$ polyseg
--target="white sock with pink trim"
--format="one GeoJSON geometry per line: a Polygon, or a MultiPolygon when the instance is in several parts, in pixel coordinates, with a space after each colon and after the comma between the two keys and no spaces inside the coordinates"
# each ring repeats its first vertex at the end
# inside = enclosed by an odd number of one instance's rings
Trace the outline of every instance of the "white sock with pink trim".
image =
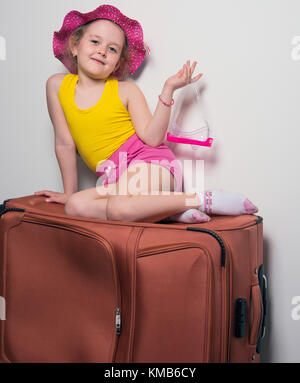
{"type": "Polygon", "coordinates": [[[164,220],[165,222],[169,222],[171,221],[175,222],[190,223],[199,223],[206,222],[210,221],[211,218],[209,216],[197,209],[189,209],[181,213],[179,213],[169,217],[164,220]]]}
{"type": "Polygon", "coordinates": [[[203,193],[197,193],[199,198],[200,203],[199,210],[207,214],[226,215],[232,215],[253,214],[258,212],[258,208],[249,200],[245,198],[242,194],[221,190],[210,190],[203,193]]]}

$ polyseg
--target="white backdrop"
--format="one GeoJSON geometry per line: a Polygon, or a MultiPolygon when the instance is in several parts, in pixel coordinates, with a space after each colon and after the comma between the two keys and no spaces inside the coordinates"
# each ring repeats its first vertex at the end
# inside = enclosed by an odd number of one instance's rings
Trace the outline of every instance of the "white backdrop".
{"type": "MultiPolygon", "coordinates": [[[[300,89],[300,2],[296,0],[163,0],[147,2],[135,0],[109,1],[130,17],[139,20],[143,27],[145,40],[152,51],[134,78],[146,96],[151,112],[155,111],[158,96],[166,79],[178,71],[188,59],[198,61],[195,74],[203,71],[204,75],[199,82],[204,115],[212,129],[215,142],[213,148],[194,151],[187,145],[171,147],[180,158],[197,158],[205,161],[205,188],[218,188],[242,192],[259,207],[259,215],[264,218],[264,245],[265,267],[269,284],[269,317],[267,334],[263,344],[262,360],[266,362],[300,362],[300,309],[296,306],[300,292],[299,272],[300,266],[298,237],[299,233],[299,163],[300,115],[299,111],[300,89]]],[[[100,5],[99,1],[63,0],[2,0],[0,6],[0,173],[0,200],[28,195],[44,188],[57,191],[63,191],[59,168],[54,151],[54,131],[47,110],[45,90],[46,81],[51,74],[67,71],[52,53],[52,33],[60,28],[65,14],[72,9],[87,13],[100,5]]],[[[80,189],[95,186],[96,178],[79,158],[80,189]]],[[[194,129],[198,127],[198,118],[191,107],[188,122],[194,129]]],[[[171,120],[183,94],[179,89],[176,93],[171,120]]]]}

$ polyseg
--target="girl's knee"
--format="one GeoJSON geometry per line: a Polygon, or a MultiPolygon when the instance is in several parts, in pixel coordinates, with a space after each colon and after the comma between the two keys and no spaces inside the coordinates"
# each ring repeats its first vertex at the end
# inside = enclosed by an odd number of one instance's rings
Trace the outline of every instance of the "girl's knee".
{"type": "Polygon", "coordinates": [[[108,220],[127,221],[134,221],[134,212],[132,208],[131,209],[130,197],[126,196],[110,196],[107,203],[107,208],[106,212],[107,218],[108,220]]]}
{"type": "Polygon", "coordinates": [[[65,205],[65,207],[64,209],[66,214],[69,215],[76,216],[80,216],[82,212],[83,208],[79,198],[77,196],[75,192],[74,194],[69,197],[65,205]]]}

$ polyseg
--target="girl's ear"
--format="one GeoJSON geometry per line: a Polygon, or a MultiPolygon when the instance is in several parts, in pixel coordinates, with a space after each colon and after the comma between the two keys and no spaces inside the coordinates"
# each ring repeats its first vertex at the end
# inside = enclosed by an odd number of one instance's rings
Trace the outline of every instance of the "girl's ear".
{"type": "Polygon", "coordinates": [[[76,46],[71,49],[71,50],[73,57],[75,57],[79,54],[78,53],[76,46]]]}
{"type": "Polygon", "coordinates": [[[69,44],[69,48],[71,52],[73,57],[77,56],[78,55],[77,46],[75,42],[72,38],[70,38],[68,44],[69,44]]]}

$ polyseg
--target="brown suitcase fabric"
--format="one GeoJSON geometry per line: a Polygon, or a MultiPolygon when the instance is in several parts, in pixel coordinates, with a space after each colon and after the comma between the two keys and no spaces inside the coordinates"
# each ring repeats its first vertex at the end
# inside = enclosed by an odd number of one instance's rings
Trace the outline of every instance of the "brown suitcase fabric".
{"type": "Polygon", "coordinates": [[[100,220],[69,216],[65,214],[63,204],[46,203],[44,197],[30,195],[4,201],[0,208],[0,296],[5,299],[5,320],[0,321],[1,362],[142,362],[163,363],[170,362],[258,362],[260,358],[260,344],[264,329],[266,299],[263,269],[263,223],[261,217],[254,215],[228,216],[213,216],[210,222],[201,224],[125,222],[100,220]]]}

